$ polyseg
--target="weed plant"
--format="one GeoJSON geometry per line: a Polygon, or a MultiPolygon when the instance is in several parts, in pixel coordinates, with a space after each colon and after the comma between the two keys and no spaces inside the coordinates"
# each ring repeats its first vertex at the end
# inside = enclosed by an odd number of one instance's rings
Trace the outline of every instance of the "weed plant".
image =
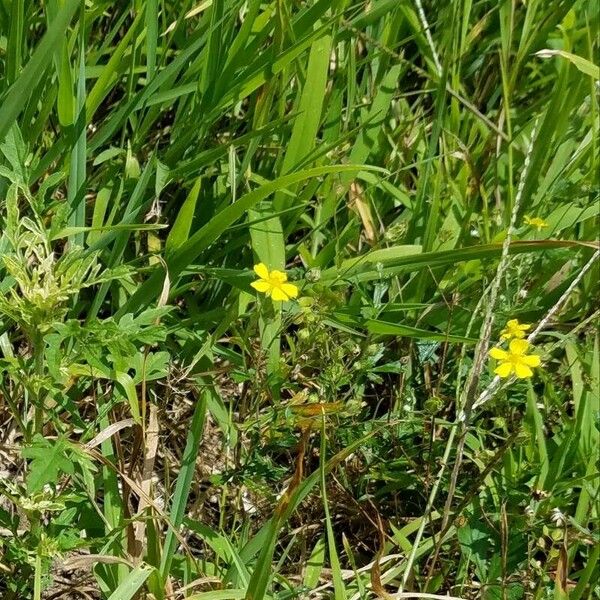
{"type": "Polygon", "coordinates": [[[273,0],[2,1],[0,7],[0,592],[1,599],[240,600],[447,598],[496,600],[600,598],[599,464],[600,416],[598,110],[598,5],[590,0],[273,0]]]}

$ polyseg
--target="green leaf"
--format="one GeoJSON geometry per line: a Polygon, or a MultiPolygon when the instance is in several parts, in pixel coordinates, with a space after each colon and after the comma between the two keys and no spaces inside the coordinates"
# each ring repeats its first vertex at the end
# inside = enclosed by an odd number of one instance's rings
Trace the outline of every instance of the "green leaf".
{"type": "Polygon", "coordinates": [[[197,203],[201,188],[202,178],[198,177],[177,215],[177,217],[166,240],[165,249],[167,255],[179,247],[188,240],[194,217],[197,203]]]}
{"type": "Polygon", "coordinates": [[[201,391],[199,399],[196,404],[192,420],[188,429],[186,444],[180,463],[180,468],[170,509],[170,526],[166,535],[159,572],[164,582],[169,575],[171,565],[177,546],[177,539],[172,528],[179,528],[183,522],[188,498],[190,491],[195,470],[199,446],[202,438],[206,413],[207,399],[210,395],[215,394],[213,388],[207,387],[201,391]]]}
{"type": "Polygon", "coordinates": [[[55,440],[51,440],[45,439],[41,434],[36,434],[33,439],[32,445],[23,449],[22,454],[24,458],[32,459],[27,476],[27,489],[29,493],[34,493],[39,491],[48,483],[57,484],[61,473],[73,474],[74,468],[72,461],[67,456],[68,444],[64,438],[59,438],[55,440]]]}
{"type": "Polygon", "coordinates": [[[315,589],[318,585],[324,566],[326,548],[325,539],[321,536],[317,541],[306,564],[306,566],[303,583],[307,589],[315,589]]]}
{"type": "MultiPolygon", "coordinates": [[[[345,268],[331,268],[322,272],[321,281],[338,280],[337,284],[350,280],[359,282],[375,280],[402,272],[411,272],[448,265],[454,265],[460,262],[490,258],[499,257],[502,250],[502,244],[490,244],[444,251],[412,254],[408,251],[408,256],[395,255],[391,251],[389,256],[381,255],[377,262],[381,264],[381,268],[372,268],[367,254],[364,261],[354,260],[345,268]]],[[[583,248],[584,243],[566,240],[541,240],[539,241],[515,241],[510,245],[509,252],[515,254],[548,250],[560,248],[583,248]]]]}
{"type": "Polygon", "coordinates": [[[155,224],[123,223],[119,223],[114,225],[99,226],[69,227],[64,228],[58,231],[51,236],[51,241],[68,238],[86,232],[99,232],[142,231],[151,231],[163,229],[167,227],[167,225],[155,224]]]}
{"type": "MultiPolygon", "coordinates": [[[[317,133],[320,125],[322,109],[326,94],[327,76],[331,52],[332,36],[324,35],[312,43],[309,55],[306,79],[299,102],[298,114],[294,120],[292,132],[281,167],[281,174],[289,173],[301,163],[303,158],[308,155],[315,145],[317,133]]],[[[274,209],[278,211],[286,210],[293,202],[282,193],[277,193],[274,200],[274,209]]]]}
{"type": "Polygon", "coordinates": [[[87,122],[90,121],[103,101],[118,81],[118,78],[122,70],[126,69],[127,63],[124,59],[124,54],[132,48],[131,43],[139,25],[143,20],[144,13],[140,10],[127,31],[120,40],[118,45],[112,49],[108,62],[102,69],[101,73],[89,94],[86,101],[86,110],[87,122]]]}
{"type": "Polygon", "coordinates": [[[600,67],[589,60],[566,51],[562,50],[543,49],[535,53],[538,56],[542,58],[548,58],[558,56],[567,60],[573,64],[576,68],[585,74],[591,76],[596,80],[600,80],[600,67]]]}
{"type": "Polygon", "coordinates": [[[246,591],[242,589],[231,589],[229,590],[217,590],[198,593],[188,597],[188,600],[243,600],[246,594],[246,591]]]}
{"type": "Polygon", "coordinates": [[[403,337],[422,339],[429,339],[433,340],[457,343],[467,343],[469,344],[476,343],[478,339],[429,331],[401,324],[386,322],[381,320],[367,319],[364,325],[370,333],[381,335],[389,335],[403,337]]]}
{"type": "Polygon", "coordinates": [[[154,568],[148,565],[141,565],[130,571],[123,581],[113,593],[109,596],[108,600],[130,600],[135,597],[147,579],[154,570],[154,568]]]}

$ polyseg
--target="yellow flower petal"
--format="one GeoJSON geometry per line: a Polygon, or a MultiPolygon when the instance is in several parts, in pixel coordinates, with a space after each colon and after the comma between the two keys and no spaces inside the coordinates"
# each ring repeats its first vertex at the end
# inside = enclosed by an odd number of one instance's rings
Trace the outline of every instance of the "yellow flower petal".
{"type": "Polygon", "coordinates": [[[251,283],[251,286],[258,291],[264,293],[275,301],[285,301],[298,296],[298,289],[296,285],[287,282],[287,273],[277,270],[269,271],[267,266],[263,263],[259,263],[253,267],[254,271],[260,279],[251,283]]]}
{"type": "Polygon", "coordinates": [[[527,355],[522,357],[522,362],[526,365],[530,367],[536,367],[540,366],[541,362],[541,360],[540,356],[536,355],[527,355]]]}
{"type": "Polygon", "coordinates": [[[523,333],[532,327],[528,324],[523,324],[519,323],[518,319],[510,319],[506,324],[505,328],[501,331],[500,340],[508,340],[512,338],[521,338],[525,337],[525,333],[523,333]]]}
{"type": "Polygon", "coordinates": [[[503,362],[494,370],[495,374],[503,378],[508,377],[511,373],[513,369],[513,365],[509,362],[503,362]]]}
{"type": "Polygon", "coordinates": [[[519,378],[527,378],[533,376],[533,372],[530,367],[523,362],[517,362],[514,366],[516,376],[519,378]]]}
{"type": "Polygon", "coordinates": [[[543,219],[539,217],[535,217],[525,216],[524,219],[525,224],[530,225],[528,226],[536,227],[539,232],[543,228],[549,227],[548,225],[543,219]]]}
{"type": "Polygon", "coordinates": [[[491,357],[497,360],[506,360],[508,355],[506,351],[499,348],[492,348],[489,352],[490,357],[491,357]]]}
{"type": "Polygon", "coordinates": [[[511,354],[520,355],[525,354],[529,346],[529,342],[523,339],[513,339],[509,345],[509,350],[511,354]]]}
{"type": "Polygon", "coordinates": [[[279,287],[273,287],[272,291],[271,296],[274,301],[285,301],[289,300],[289,298],[285,291],[279,287]]]}
{"type": "Polygon", "coordinates": [[[280,287],[283,292],[290,298],[296,298],[298,295],[298,288],[296,285],[289,283],[283,283],[280,287]]]}
{"type": "Polygon", "coordinates": [[[264,293],[268,293],[272,287],[270,283],[266,281],[262,280],[258,280],[253,282],[249,285],[255,289],[260,292],[264,293]]]}
{"type": "Polygon", "coordinates": [[[269,272],[267,266],[263,263],[259,263],[253,267],[254,272],[256,273],[258,277],[265,280],[269,278],[269,272]]]}

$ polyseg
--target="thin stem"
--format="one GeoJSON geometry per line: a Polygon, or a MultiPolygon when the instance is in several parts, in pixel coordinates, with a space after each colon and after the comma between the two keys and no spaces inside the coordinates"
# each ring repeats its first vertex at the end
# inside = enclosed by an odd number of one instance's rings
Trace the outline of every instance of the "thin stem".
{"type": "Polygon", "coordinates": [[[34,434],[41,434],[43,430],[44,418],[44,397],[41,386],[41,382],[44,372],[44,347],[43,336],[38,329],[33,333],[32,343],[34,358],[34,374],[37,380],[35,383],[36,387],[34,402],[34,434]]]}
{"type": "Polygon", "coordinates": [[[446,445],[440,468],[437,475],[435,482],[431,490],[423,516],[413,544],[411,550],[403,576],[402,585],[399,591],[401,592],[408,581],[420,542],[422,538],[429,516],[431,512],[441,483],[445,472],[457,429],[456,424],[451,430],[446,445]]]}
{"type": "Polygon", "coordinates": [[[3,393],[3,397],[6,401],[10,409],[12,417],[23,434],[26,440],[29,440],[29,434],[28,430],[19,413],[19,407],[13,400],[10,393],[5,390],[3,393]]]}
{"type": "Polygon", "coordinates": [[[431,33],[430,27],[428,22],[422,5],[421,0],[415,0],[419,17],[424,30],[426,39],[431,51],[433,59],[438,75],[441,75],[442,71],[442,67],[431,33]]]}

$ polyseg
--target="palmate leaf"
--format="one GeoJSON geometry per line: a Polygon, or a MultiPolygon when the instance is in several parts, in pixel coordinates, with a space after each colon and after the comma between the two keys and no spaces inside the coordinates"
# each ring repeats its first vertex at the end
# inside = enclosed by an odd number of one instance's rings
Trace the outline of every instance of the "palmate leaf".
{"type": "Polygon", "coordinates": [[[36,433],[30,446],[22,449],[21,453],[24,458],[31,459],[26,480],[27,484],[27,491],[31,494],[38,492],[47,484],[57,484],[61,474],[73,475],[77,470],[82,476],[88,492],[93,494],[94,489],[93,480],[93,474],[96,469],[89,457],[79,447],[72,444],[63,436],[53,440],[48,439],[36,433]]]}
{"type": "Polygon", "coordinates": [[[38,434],[34,438],[31,446],[23,449],[21,453],[24,458],[32,459],[29,472],[27,476],[27,489],[29,493],[34,493],[41,490],[44,485],[57,482],[61,473],[65,473],[71,475],[74,473],[74,464],[67,455],[68,449],[68,443],[63,437],[56,440],[49,440],[38,434]]]}

